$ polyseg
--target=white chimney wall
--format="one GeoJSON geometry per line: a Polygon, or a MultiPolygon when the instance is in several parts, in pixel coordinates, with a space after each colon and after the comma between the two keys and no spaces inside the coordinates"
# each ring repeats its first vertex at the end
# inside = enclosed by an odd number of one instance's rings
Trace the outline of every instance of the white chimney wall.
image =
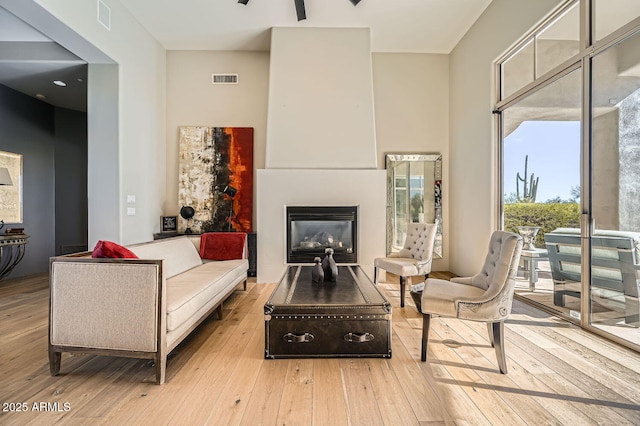
{"type": "Polygon", "coordinates": [[[306,169],[373,169],[377,167],[369,28],[307,28],[277,27],[272,29],[270,61],[270,79],[265,168],[306,169]]]}
{"type": "Polygon", "coordinates": [[[373,99],[372,68],[368,28],[273,28],[270,61],[270,80],[265,167],[257,173],[257,283],[278,282],[286,268],[286,206],[358,206],[358,262],[372,278],[373,258],[385,256],[386,214],[386,171],[377,168],[373,99]]]}

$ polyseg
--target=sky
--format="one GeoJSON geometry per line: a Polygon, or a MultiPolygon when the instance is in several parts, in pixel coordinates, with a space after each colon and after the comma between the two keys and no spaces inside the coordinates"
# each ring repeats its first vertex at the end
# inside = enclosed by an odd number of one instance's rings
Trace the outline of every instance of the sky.
{"type": "MultiPolygon", "coordinates": [[[[558,197],[569,200],[571,188],[580,185],[580,123],[576,121],[525,121],[504,140],[504,193],[516,193],[516,174],[524,175],[525,158],[528,154],[527,182],[532,172],[539,179],[536,202],[540,203],[558,197]]],[[[520,181],[520,191],[522,195],[523,183],[520,181]]]]}

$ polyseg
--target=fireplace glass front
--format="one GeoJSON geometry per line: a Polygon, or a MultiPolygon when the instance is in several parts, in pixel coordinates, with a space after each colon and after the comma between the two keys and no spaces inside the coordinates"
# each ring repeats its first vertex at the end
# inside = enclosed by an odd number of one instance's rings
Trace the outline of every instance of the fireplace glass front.
{"type": "Polygon", "coordinates": [[[357,263],[357,206],[287,206],[287,263],[312,263],[315,257],[324,258],[325,248],[332,248],[334,252],[334,260],[338,263],[357,263]]]}

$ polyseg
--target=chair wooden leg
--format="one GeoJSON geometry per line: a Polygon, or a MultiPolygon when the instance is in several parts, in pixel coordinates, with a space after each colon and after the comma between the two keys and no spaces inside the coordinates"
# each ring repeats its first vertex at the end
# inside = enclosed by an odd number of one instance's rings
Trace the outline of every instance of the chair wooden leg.
{"type": "Polygon", "coordinates": [[[495,344],[493,330],[493,324],[491,323],[486,323],[487,328],[488,332],[489,340],[491,344],[492,347],[495,347],[495,344]]]}
{"type": "Polygon", "coordinates": [[[374,285],[377,285],[378,268],[379,267],[374,267],[374,277],[373,281],[374,285]]]}
{"type": "Polygon", "coordinates": [[[49,360],[50,372],[51,376],[56,376],[59,374],[61,363],[61,352],[57,352],[50,350],[49,351],[49,360]]]}
{"type": "Polygon", "coordinates": [[[400,306],[403,307],[405,306],[405,296],[407,284],[408,284],[410,288],[412,284],[412,276],[406,277],[401,276],[400,279],[400,306]]]}
{"type": "Polygon", "coordinates": [[[430,325],[431,314],[423,314],[423,322],[422,335],[421,358],[421,362],[425,362],[427,358],[427,351],[428,337],[430,325]]]}
{"type": "Polygon", "coordinates": [[[494,344],[495,349],[499,368],[502,374],[507,374],[506,356],[504,346],[504,322],[502,321],[492,323],[492,329],[494,344]]]}

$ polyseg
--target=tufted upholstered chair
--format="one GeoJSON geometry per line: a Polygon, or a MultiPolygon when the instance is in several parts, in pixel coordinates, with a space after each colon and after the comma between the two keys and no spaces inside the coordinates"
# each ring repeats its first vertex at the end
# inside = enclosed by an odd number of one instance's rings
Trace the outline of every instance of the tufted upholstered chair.
{"type": "Polygon", "coordinates": [[[374,283],[377,284],[378,269],[381,268],[400,277],[400,285],[401,307],[404,307],[405,291],[407,280],[411,285],[411,276],[424,275],[426,279],[431,271],[433,251],[436,233],[436,224],[414,223],[409,223],[407,227],[407,234],[403,248],[397,253],[393,253],[384,258],[376,258],[374,261],[374,283]]]}
{"type": "MultiPolygon", "coordinates": [[[[522,237],[517,234],[496,230],[491,236],[488,253],[481,272],[471,277],[453,278],[449,281],[437,279],[427,279],[422,290],[419,309],[423,315],[423,327],[421,360],[426,361],[428,337],[431,315],[444,316],[476,321],[486,322],[489,334],[489,339],[496,352],[500,372],[506,375],[507,369],[504,348],[504,320],[509,316],[511,311],[517,270],[523,243],[522,237]]],[[[417,284],[412,290],[416,292],[417,284]]]]}

